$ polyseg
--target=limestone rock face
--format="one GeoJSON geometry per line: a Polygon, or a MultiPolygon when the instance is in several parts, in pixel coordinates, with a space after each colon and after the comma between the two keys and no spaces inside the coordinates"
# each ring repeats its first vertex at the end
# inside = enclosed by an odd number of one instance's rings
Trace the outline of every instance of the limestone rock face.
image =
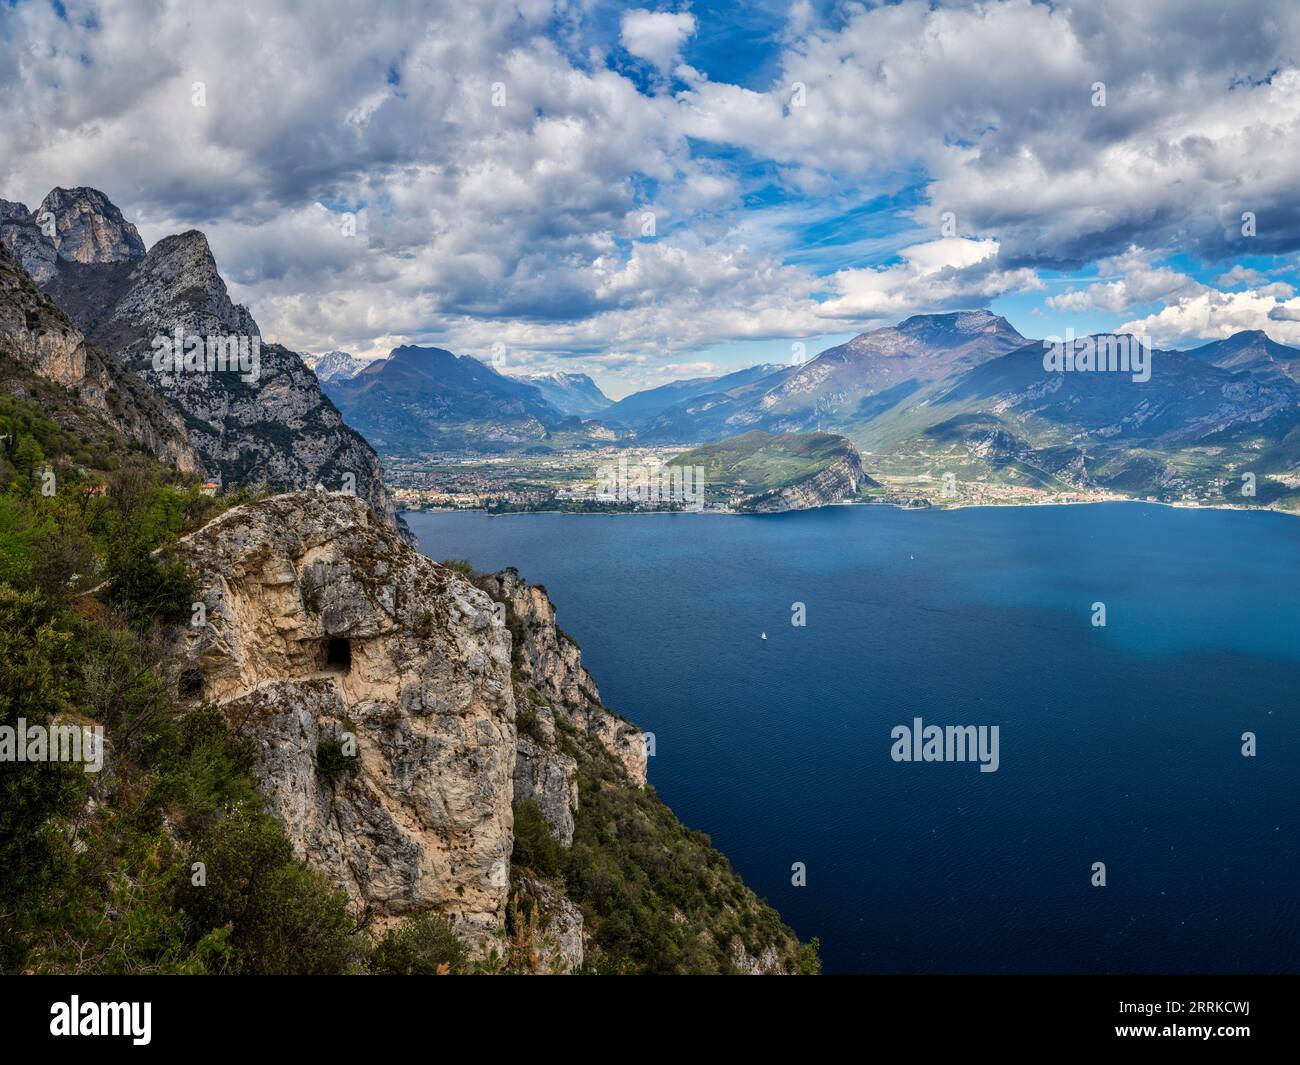
{"type": "Polygon", "coordinates": [[[207,621],[177,636],[184,690],[218,702],[236,729],[256,742],[259,786],[301,857],[345,888],[356,910],[385,919],[431,909],[447,915],[470,942],[496,934],[504,927],[513,836],[512,806],[516,735],[510,661],[511,637],[486,595],[458,574],[416,553],[360,500],[341,494],[298,492],[232,509],[180,542],[180,554],[198,581],[207,621]],[[348,754],[349,737],[355,737],[355,757],[348,754]]]}
{"type": "MultiPolygon", "coordinates": [[[[555,747],[552,722],[550,743],[519,732],[514,782],[515,801],[531,800],[536,802],[557,840],[565,847],[572,845],[575,825],[574,814],[578,806],[577,761],[555,747]]],[[[538,708],[533,711],[536,719],[551,718],[552,712],[549,708],[538,708]]]]}
{"type": "Polygon", "coordinates": [[[527,925],[534,930],[526,949],[527,956],[519,966],[525,973],[535,975],[568,975],[582,965],[585,953],[584,922],[582,911],[569,899],[545,881],[533,877],[521,876],[516,881],[513,902],[521,915],[516,924],[527,925]]]}
{"type": "Polygon", "coordinates": [[[33,281],[18,265],[4,246],[0,243],[0,347],[39,375],[69,388],[75,388],[84,379],[86,370],[86,347],[83,335],[38,292],[33,281]]]}
{"type": "Polygon", "coordinates": [[[644,736],[640,729],[619,717],[601,703],[596,683],[583,665],[579,647],[557,627],[555,608],[543,586],[528,584],[511,568],[484,578],[485,586],[494,599],[505,603],[522,628],[521,657],[527,684],[536,689],[547,703],[571,725],[594,736],[622,765],[634,783],[642,787],[646,780],[647,758],[644,736]]]}
{"type": "Polygon", "coordinates": [[[58,257],[57,250],[51,240],[44,235],[35,218],[24,204],[0,199],[0,241],[9,247],[31,277],[39,285],[54,277],[58,257]]]}
{"type": "Polygon", "coordinates": [[[142,257],[145,253],[145,246],[134,225],[126,221],[117,207],[101,192],[92,188],[81,187],[72,189],[55,188],[49,192],[35,214],[38,225],[47,215],[52,217],[54,231],[51,238],[59,258],[65,261],[84,263],[104,263],[125,261],[142,257]]]}
{"type": "Polygon", "coordinates": [[[59,262],[82,263],[116,263],[142,258],[146,249],[134,225],[126,221],[119,210],[97,189],[81,187],[72,189],[54,188],[33,213],[22,203],[0,200],[0,237],[12,250],[35,281],[43,285],[57,275],[59,262]]]}
{"type": "MultiPolygon", "coordinates": [[[[7,356],[35,374],[65,387],[79,402],[79,409],[88,410],[111,430],[146,447],[150,452],[188,474],[202,471],[202,461],[190,445],[180,413],[155,394],[111,356],[87,343],[82,333],[49,297],[41,292],[9,247],[9,237],[0,232],[0,356],[7,356]]],[[[5,380],[4,385],[14,392],[23,389],[19,381],[5,380]]]]}
{"type": "Polygon", "coordinates": [[[863,469],[859,455],[854,448],[852,455],[839,458],[808,478],[761,497],[754,502],[752,510],[757,513],[774,513],[819,507],[855,497],[861,485],[872,482],[863,469]]]}
{"type": "MultiPolygon", "coordinates": [[[[0,237],[44,291],[75,324],[84,340],[124,366],[171,411],[172,431],[147,443],[158,456],[218,480],[225,487],[268,487],[274,490],[306,489],[319,483],[334,491],[352,486],[389,523],[400,526],[376,453],[343,419],[299,355],[276,344],[262,343],[261,331],[248,309],[231,301],[204,234],[194,231],[166,237],[147,251],[135,228],[101,191],[89,188],[53,189],[34,213],[21,204],[0,200],[0,237]],[[155,338],[173,337],[178,328],[185,337],[231,339],[260,344],[257,372],[250,375],[227,369],[154,370],[155,338]]],[[[65,372],[46,354],[52,372],[65,372]]]]}

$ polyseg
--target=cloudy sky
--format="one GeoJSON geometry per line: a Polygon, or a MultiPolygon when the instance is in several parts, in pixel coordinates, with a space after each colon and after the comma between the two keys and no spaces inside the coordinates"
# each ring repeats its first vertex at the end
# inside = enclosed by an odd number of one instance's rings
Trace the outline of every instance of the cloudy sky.
{"type": "Polygon", "coordinates": [[[265,335],[304,352],[340,348],[370,358],[404,342],[429,342],[515,370],[586,370],[615,396],[648,384],[808,353],[913,313],[989,305],[1029,336],[1141,328],[1160,346],[1185,346],[1251,328],[1300,345],[1300,5],[1288,2],[864,3],[819,0],[617,4],[586,0],[384,0],[240,0],[0,0],[0,196],[35,206],[52,186],[95,185],[116,201],[149,243],[184,228],[204,229],[235,297],[251,307],[265,335]]]}

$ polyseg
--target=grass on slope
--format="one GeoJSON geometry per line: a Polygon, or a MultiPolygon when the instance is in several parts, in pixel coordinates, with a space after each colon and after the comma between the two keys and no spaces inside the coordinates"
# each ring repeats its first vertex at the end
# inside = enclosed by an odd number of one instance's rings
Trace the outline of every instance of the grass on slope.
{"type": "Polygon", "coordinates": [[[670,466],[702,466],[709,485],[742,485],[751,493],[771,492],[806,479],[838,460],[852,454],[853,446],[845,437],[829,433],[791,433],[776,435],[758,430],[696,448],[675,457],[670,466]]]}

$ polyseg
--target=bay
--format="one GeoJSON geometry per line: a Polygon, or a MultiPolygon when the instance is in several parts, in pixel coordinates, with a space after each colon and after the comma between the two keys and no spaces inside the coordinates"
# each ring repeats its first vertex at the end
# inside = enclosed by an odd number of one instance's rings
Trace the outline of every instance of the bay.
{"type": "Polygon", "coordinates": [[[436,559],[465,558],[482,571],[515,565],[526,579],[546,585],[609,705],[656,735],[649,780],[688,826],[706,831],[747,881],[805,938],[819,936],[826,972],[1279,972],[1300,969],[1300,523],[1285,515],[1133,504],[908,511],[884,507],[835,507],[776,516],[652,515],[618,517],[551,514],[407,513],[424,553],[436,559]],[[936,725],[999,726],[1000,756],[996,773],[969,762],[895,762],[890,731],[917,718],[936,725]],[[1244,732],[1256,734],[1257,756],[1242,756],[1244,732]],[[807,886],[792,885],[794,863],[806,866],[807,886]],[[1106,886],[1092,886],[1097,862],[1105,863],[1106,886]],[[1093,625],[1097,603],[1105,605],[1106,626],[1093,625]],[[802,603],[807,625],[792,625],[802,603]]]}

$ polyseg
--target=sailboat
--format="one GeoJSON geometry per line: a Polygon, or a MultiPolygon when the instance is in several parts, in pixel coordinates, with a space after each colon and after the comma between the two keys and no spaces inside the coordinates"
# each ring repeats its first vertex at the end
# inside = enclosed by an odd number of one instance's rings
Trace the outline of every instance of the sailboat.
{"type": "Polygon", "coordinates": [[[761,633],[761,639],[763,640],[767,640],[767,635],[765,631],[761,633]]]}

